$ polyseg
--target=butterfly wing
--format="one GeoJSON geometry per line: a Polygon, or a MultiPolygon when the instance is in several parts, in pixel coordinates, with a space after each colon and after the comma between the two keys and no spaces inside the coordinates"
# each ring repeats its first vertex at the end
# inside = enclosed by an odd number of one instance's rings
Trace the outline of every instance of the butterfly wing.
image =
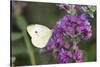
{"type": "Polygon", "coordinates": [[[47,27],[42,25],[36,24],[34,25],[29,25],[27,28],[27,30],[29,34],[31,37],[32,44],[36,47],[41,48],[45,47],[47,44],[52,34],[52,30],[51,30],[47,27]]]}

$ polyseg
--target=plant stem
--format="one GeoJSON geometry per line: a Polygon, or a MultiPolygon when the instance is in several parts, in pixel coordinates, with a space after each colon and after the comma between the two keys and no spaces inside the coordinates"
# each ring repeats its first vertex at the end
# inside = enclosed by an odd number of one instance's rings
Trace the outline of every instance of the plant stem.
{"type": "Polygon", "coordinates": [[[28,53],[30,60],[30,61],[32,65],[35,65],[35,59],[33,50],[32,50],[30,42],[28,36],[26,32],[23,32],[24,38],[26,45],[28,53]]]}

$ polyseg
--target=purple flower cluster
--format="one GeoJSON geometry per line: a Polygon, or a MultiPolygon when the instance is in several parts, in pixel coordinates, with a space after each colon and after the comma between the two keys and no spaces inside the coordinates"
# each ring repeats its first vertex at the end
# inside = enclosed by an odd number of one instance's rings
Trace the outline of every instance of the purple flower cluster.
{"type": "Polygon", "coordinates": [[[77,15],[73,14],[70,14],[66,15],[57,22],[53,29],[53,33],[51,39],[49,41],[47,46],[46,47],[47,50],[54,50],[53,53],[55,57],[58,62],[58,63],[62,63],[77,62],[82,62],[83,60],[83,52],[79,49],[77,44],[79,43],[77,42],[76,42],[76,38],[79,38],[80,40],[83,39],[88,39],[92,36],[92,32],[90,22],[88,20],[86,15],[85,14],[77,15]],[[72,43],[70,43],[65,39],[70,39],[72,43]],[[75,40],[71,40],[74,39],[75,39],[75,40]]]}
{"type": "Polygon", "coordinates": [[[76,36],[76,37],[80,37],[80,39],[88,39],[92,36],[92,32],[90,23],[87,18],[87,15],[85,14],[77,15],[73,14],[75,15],[66,15],[57,22],[59,23],[57,23],[60,27],[60,29],[61,27],[64,33],[65,31],[66,36],[68,36],[72,38],[76,36]]]}
{"type": "Polygon", "coordinates": [[[63,63],[76,62],[82,62],[83,60],[83,53],[80,49],[79,51],[77,44],[74,43],[72,46],[70,51],[64,48],[60,48],[56,53],[55,58],[57,59],[58,63],[63,63]]]}

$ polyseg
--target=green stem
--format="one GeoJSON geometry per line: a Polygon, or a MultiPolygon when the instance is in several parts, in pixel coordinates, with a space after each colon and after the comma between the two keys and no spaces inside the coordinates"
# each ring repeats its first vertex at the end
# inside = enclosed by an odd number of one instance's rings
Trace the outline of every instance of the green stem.
{"type": "Polygon", "coordinates": [[[35,59],[33,50],[32,50],[30,42],[28,36],[26,32],[23,32],[24,38],[26,45],[28,53],[30,60],[30,61],[32,65],[35,65],[35,59]]]}

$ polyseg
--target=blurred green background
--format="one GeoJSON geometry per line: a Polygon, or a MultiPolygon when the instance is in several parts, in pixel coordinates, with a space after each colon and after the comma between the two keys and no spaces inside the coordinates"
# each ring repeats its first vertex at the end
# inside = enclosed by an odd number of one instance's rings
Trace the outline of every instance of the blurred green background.
{"type": "MultiPolygon", "coordinates": [[[[56,5],[56,3],[50,3],[34,2],[24,2],[18,1],[12,2],[11,0],[11,60],[13,64],[18,66],[23,65],[28,65],[35,64],[39,65],[42,64],[46,64],[51,63],[49,64],[54,64],[55,62],[53,58],[50,53],[50,52],[44,54],[44,53],[41,54],[39,49],[33,46],[31,42],[30,43],[30,38],[26,31],[26,26],[30,24],[41,24],[46,26],[52,29],[53,25],[55,25],[57,21],[61,17],[67,12],[64,11],[59,9],[56,5]]],[[[82,50],[84,50],[85,56],[84,55],[84,60],[85,62],[96,61],[96,11],[94,14],[95,17],[91,20],[94,21],[90,24],[92,24],[93,35],[91,39],[86,41],[81,41],[79,44],[79,48],[82,50]]]]}

